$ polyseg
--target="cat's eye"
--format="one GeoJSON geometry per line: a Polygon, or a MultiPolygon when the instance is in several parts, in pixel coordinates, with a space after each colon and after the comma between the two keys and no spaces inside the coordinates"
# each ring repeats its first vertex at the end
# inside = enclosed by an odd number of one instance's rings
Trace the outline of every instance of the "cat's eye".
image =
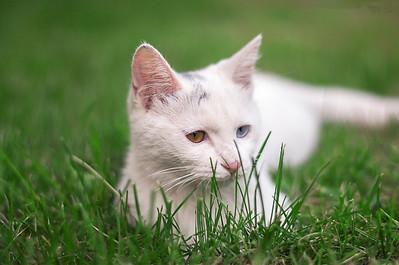
{"type": "Polygon", "coordinates": [[[236,132],[236,136],[237,138],[241,138],[245,137],[248,133],[250,129],[250,125],[243,125],[245,126],[241,126],[237,128],[236,132]]]}
{"type": "Polygon", "coordinates": [[[188,134],[186,134],[187,139],[194,143],[199,143],[205,140],[206,136],[206,132],[201,130],[197,130],[199,131],[195,131],[188,134]]]}

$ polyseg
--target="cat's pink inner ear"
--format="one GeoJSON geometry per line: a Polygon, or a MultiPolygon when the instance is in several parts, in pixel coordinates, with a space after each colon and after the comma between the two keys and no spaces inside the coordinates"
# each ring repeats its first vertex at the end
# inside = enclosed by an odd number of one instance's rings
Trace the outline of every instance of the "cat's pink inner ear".
{"type": "Polygon", "coordinates": [[[252,76],[255,70],[256,64],[259,57],[259,50],[262,40],[262,36],[258,35],[242,48],[231,57],[227,59],[220,62],[220,66],[232,79],[236,83],[240,85],[244,88],[247,88],[251,86],[252,76]]]}
{"type": "Polygon", "coordinates": [[[134,90],[134,94],[138,97],[143,105],[146,109],[150,108],[155,97],[161,98],[175,93],[179,88],[178,82],[173,71],[167,62],[159,52],[149,44],[143,44],[137,49],[133,58],[132,67],[132,86],[134,90]]]}

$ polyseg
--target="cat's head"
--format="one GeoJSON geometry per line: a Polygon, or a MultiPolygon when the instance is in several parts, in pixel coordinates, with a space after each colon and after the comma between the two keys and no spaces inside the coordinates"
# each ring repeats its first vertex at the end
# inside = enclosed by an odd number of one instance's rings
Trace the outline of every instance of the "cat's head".
{"type": "MultiPolygon", "coordinates": [[[[130,122],[132,133],[132,147],[137,152],[136,156],[144,163],[148,162],[148,166],[154,166],[154,172],[162,169],[175,168],[174,172],[176,179],[197,181],[209,179],[212,174],[211,161],[216,168],[216,177],[221,180],[230,179],[231,174],[240,169],[240,158],[235,143],[237,144],[246,173],[252,167],[252,159],[256,154],[260,137],[257,107],[252,98],[253,88],[252,77],[256,62],[259,56],[258,52],[262,37],[259,35],[231,57],[201,70],[184,73],[175,72],[161,54],[149,44],[143,44],[139,46],[134,55],[132,65],[132,85],[128,102],[130,122]]],[[[162,180],[162,174],[154,174],[162,180]]]]}

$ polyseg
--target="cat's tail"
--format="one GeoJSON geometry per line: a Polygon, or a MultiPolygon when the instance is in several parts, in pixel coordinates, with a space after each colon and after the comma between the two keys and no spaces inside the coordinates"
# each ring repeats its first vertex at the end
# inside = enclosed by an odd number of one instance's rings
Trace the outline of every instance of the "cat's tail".
{"type": "Polygon", "coordinates": [[[370,93],[362,92],[347,88],[335,87],[321,87],[314,90],[309,90],[303,95],[308,96],[306,101],[319,112],[323,120],[335,122],[344,122],[362,126],[375,127],[381,127],[387,124],[391,121],[399,121],[399,99],[379,96],[370,93]]]}
{"type": "Polygon", "coordinates": [[[389,97],[384,97],[364,92],[354,89],[330,86],[330,87],[315,86],[287,79],[271,74],[264,75],[271,84],[287,90],[288,94],[300,99],[314,111],[320,114],[323,121],[344,122],[362,126],[375,127],[381,127],[387,124],[391,121],[399,121],[399,98],[389,97]]]}

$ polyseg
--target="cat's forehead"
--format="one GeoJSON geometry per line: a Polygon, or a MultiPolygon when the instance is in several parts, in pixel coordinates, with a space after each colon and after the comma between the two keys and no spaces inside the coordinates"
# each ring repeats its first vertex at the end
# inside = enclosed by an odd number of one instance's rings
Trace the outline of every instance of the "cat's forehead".
{"type": "Polygon", "coordinates": [[[197,82],[206,80],[206,76],[205,74],[198,71],[191,71],[189,72],[184,72],[180,73],[180,76],[184,79],[191,82],[197,82]]]}
{"type": "Polygon", "coordinates": [[[226,101],[225,103],[237,101],[241,102],[247,98],[248,93],[244,93],[240,88],[229,79],[217,74],[217,72],[213,71],[209,70],[208,69],[192,72],[185,72],[180,75],[182,80],[183,87],[182,91],[191,101],[200,103],[209,99],[215,103],[214,101],[226,101]]]}
{"type": "Polygon", "coordinates": [[[212,92],[210,88],[210,83],[206,78],[206,77],[198,73],[192,72],[187,72],[182,74],[182,77],[185,79],[183,91],[183,97],[186,99],[187,103],[193,104],[197,103],[198,106],[204,101],[208,100],[211,93],[212,92]]]}
{"type": "Polygon", "coordinates": [[[167,105],[169,109],[169,117],[175,122],[179,122],[190,127],[202,126],[211,128],[216,130],[221,127],[237,126],[238,123],[247,122],[251,119],[252,105],[251,95],[227,80],[226,82],[221,78],[209,78],[205,75],[201,73],[191,72],[181,74],[183,88],[174,100],[167,105]]]}
{"type": "Polygon", "coordinates": [[[181,93],[186,100],[188,105],[192,105],[192,107],[203,108],[209,108],[216,107],[222,103],[227,107],[229,103],[240,103],[242,96],[239,90],[234,88],[234,84],[230,81],[214,75],[210,75],[203,71],[196,72],[186,72],[181,74],[183,87],[181,93]],[[240,102],[233,102],[238,101],[240,102]]]}

